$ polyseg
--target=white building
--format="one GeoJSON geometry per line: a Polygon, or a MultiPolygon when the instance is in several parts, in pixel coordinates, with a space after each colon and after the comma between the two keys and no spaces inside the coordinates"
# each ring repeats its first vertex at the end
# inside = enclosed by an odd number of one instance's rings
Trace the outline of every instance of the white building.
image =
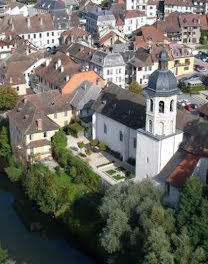
{"type": "Polygon", "coordinates": [[[126,0],[125,2],[126,6],[126,10],[138,10],[144,12],[146,16],[146,24],[151,25],[156,21],[157,17],[157,10],[156,1],[154,0],[126,0]]]}
{"type": "Polygon", "coordinates": [[[192,1],[193,0],[185,0],[187,1],[181,0],[176,0],[178,1],[172,0],[165,0],[164,3],[164,12],[165,16],[167,16],[171,13],[176,11],[180,13],[193,13],[194,11],[194,7],[192,1]]]}
{"type": "Polygon", "coordinates": [[[18,6],[20,5],[16,5],[14,6],[9,6],[9,7],[6,12],[6,14],[13,16],[17,15],[21,15],[25,17],[27,17],[29,14],[28,6],[26,5],[18,6]]]}
{"type": "Polygon", "coordinates": [[[49,47],[58,46],[59,44],[59,40],[60,36],[64,29],[56,29],[54,23],[50,14],[42,14],[26,18],[20,15],[14,16],[7,16],[3,18],[0,30],[0,39],[4,39],[11,35],[18,35],[24,39],[31,43],[36,47],[41,49],[49,47]]]}
{"type": "Polygon", "coordinates": [[[125,88],[125,68],[126,66],[122,56],[118,53],[107,53],[103,51],[95,51],[90,62],[90,68],[97,72],[100,75],[104,78],[105,82],[105,83],[112,82],[121,87],[121,88],[125,88]]]}
{"type": "Polygon", "coordinates": [[[92,11],[87,13],[86,16],[86,31],[90,32],[93,36],[98,36],[100,31],[101,31],[105,28],[115,28],[116,24],[116,20],[114,16],[111,11],[103,10],[101,11],[96,12],[92,11]]]}
{"type": "Polygon", "coordinates": [[[125,13],[124,22],[125,24],[123,28],[123,32],[125,35],[129,35],[132,34],[133,31],[147,24],[146,13],[138,10],[127,10],[125,13]]]}

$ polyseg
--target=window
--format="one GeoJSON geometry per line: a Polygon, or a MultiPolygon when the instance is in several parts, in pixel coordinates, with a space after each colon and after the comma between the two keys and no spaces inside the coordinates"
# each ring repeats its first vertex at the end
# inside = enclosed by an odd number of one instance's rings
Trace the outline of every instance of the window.
{"type": "Polygon", "coordinates": [[[47,32],[47,37],[49,37],[49,32],[47,32]]]}
{"type": "Polygon", "coordinates": [[[47,40],[47,44],[49,44],[49,40],[47,40]]]}
{"type": "Polygon", "coordinates": [[[30,34],[28,34],[28,39],[30,39],[30,34]]]}
{"type": "Polygon", "coordinates": [[[32,140],[33,140],[33,135],[31,135],[33,134],[29,135],[29,139],[32,140]]]}
{"type": "Polygon", "coordinates": [[[32,35],[35,37],[33,38],[36,38],[36,34],[32,35]]]}
{"type": "Polygon", "coordinates": [[[189,67],[185,66],[187,67],[184,67],[184,70],[187,71],[189,70],[189,67]]]}
{"type": "Polygon", "coordinates": [[[44,138],[48,137],[47,136],[47,132],[44,132],[43,135],[44,138]]]}
{"type": "Polygon", "coordinates": [[[153,109],[153,101],[154,100],[150,99],[150,110],[152,113],[153,109]]]}
{"type": "Polygon", "coordinates": [[[152,133],[152,120],[149,120],[149,132],[152,133]]]}
{"type": "Polygon", "coordinates": [[[170,105],[170,112],[173,112],[174,110],[174,100],[171,100],[170,105]]]}
{"type": "Polygon", "coordinates": [[[165,102],[161,101],[159,103],[159,113],[164,113],[164,103],[165,102]]]}
{"type": "Polygon", "coordinates": [[[51,36],[54,36],[54,32],[50,33],[53,35],[51,36]]]}
{"type": "Polygon", "coordinates": [[[66,110],[64,113],[65,118],[66,117],[68,116],[68,112],[66,110]]]}
{"type": "Polygon", "coordinates": [[[34,153],[34,149],[32,148],[30,148],[30,155],[33,155],[34,153]]]}
{"type": "Polygon", "coordinates": [[[133,148],[136,148],[137,142],[136,138],[134,138],[133,141],[133,148]]]}
{"type": "Polygon", "coordinates": [[[149,163],[149,158],[147,156],[146,161],[146,163],[149,163]]]}
{"type": "Polygon", "coordinates": [[[122,143],[123,141],[123,134],[121,130],[119,133],[119,138],[122,143]]]}
{"type": "Polygon", "coordinates": [[[19,90],[19,86],[17,86],[16,89],[17,93],[19,90]]]}
{"type": "Polygon", "coordinates": [[[104,126],[104,133],[107,134],[107,127],[105,123],[104,126]]]}
{"type": "Polygon", "coordinates": [[[40,32],[39,35],[40,39],[42,36],[42,34],[40,32]]]}
{"type": "Polygon", "coordinates": [[[107,70],[107,75],[112,75],[113,74],[113,70],[111,69],[112,70],[107,70]]]}
{"type": "Polygon", "coordinates": [[[54,119],[57,119],[57,113],[54,113],[54,119]]]}

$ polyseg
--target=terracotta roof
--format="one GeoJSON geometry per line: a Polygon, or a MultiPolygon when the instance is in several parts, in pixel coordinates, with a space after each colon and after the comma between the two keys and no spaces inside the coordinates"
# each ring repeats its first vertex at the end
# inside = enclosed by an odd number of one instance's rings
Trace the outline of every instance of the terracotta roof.
{"type": "Polygon", "coordinates": [[[157,5],[157,2],[154,0],[148,0],[147,3],[147,5],[157,5]]]}
{"type": "Polygon", "coordinates": [[[133,18],[140,17],[144,17],[145,16],[145,12],[143,12],[139,10],[127,10],[125,13],[125,19],[133,18]]]}
{"type": "Polygon", "coordinates": [[[35,148],[44,146],[49,145],[51,145],[51,142],[49,140],[45,139],[40,139],[42,140],[38,140],[30,142],[27,146],[27,148],[35,148]]]}
{"type": "Polygon", "coordinates": [[[195,26],[202,27],[201,16],[196,14],[188,13],[186,14],[180,14],[179,16],[179,20],[180,26],[186,26],[184,27],[191,26],[195,26]]]}
{"type": "Polygon", "coordinates": [[[116,25],[119,26],[125,25],[124,21],[122,20],[120,16],[116,16],[115,14],[116,20],[116,25]]]}
{"type": "Polygon", "coordinates": [[[178,16],[179,18],[179,13],[177,12],[172,12],[164,19],[166,20],[157,20],[154,24],[154,25],[158,30],[164,34],[168,33],[169,31],[170,33],[177,32],[181,32],[181,28],[180,26],[178,16]]]}
{"type": "Polygon", "coordinates": [[[35,33],[40,32],[55,30],[55,29],[51,15],[48,13],[44,14],[40,14],[27,18],[21,15],[10,16],[6,16],[2,19],[1,24],[0,32],[6,32],[8,35],[10,32],[14,32],[17,34],[35,33]],[[30,21],[30,26],[28,26],[28,22],[27,24],[28,18],[30,21]],[[12,29],[12,24],[14,27],[14,29],[12,29]]]}
{"type": "Polygon", "coordinates": [[[60,35],[68,36],[72,36],[76,37],[83,36],[87,36],[87,37],[91,35],[90,33],[86,31],[81,28],[77,27],[74,27],[69,30],[65,31],[60,35]]]}
{"type": "Polygon", "coordinates": [[[45,64],[40,65],[35,71],[35,74],[40,77],[44,78],[44,80],[46,80],[50,83],[55,85],[56,86],[61,89],[68,81],[66,80],[66,76],[68,75],[70,79],[73,74],[79,72],[81,69],[81,65],[80,65],[76,63],[70,58],[68,56],[61,52],[57,52],[51,59],[51,60],[48,66],[45,64]],[[58,62],[58,60],[60,60],[63,67],[63,72],[61,71],[61,67],[60,67],[56,69],[56,65],[58,62]]]}
{"type": "Polygon", "coordinates": [[[110,39],[115,35],[117,34],[113,31],[110,31],[110,32],[105,35],[105,36],[101,38],[99,42],[100,42],[101,45],[105,43],[106,41],[110,39]]]}
{"type": "Polygon", "coordinates": [[[186,153],[182,160],[180,162],[169,176],[166,180],[166,182],[173,186],[177,188],[181,188],[186,182],[187,180],[192,174],[198,162],[200,157],[192,154],[190,153],[186,153]]]}
{"type": "Polygon", "coordinates": [[[66,53],[74,59],[77,59],[83,61],[89,62],[92,56],[95,51],[94,49],[90,48],[79,43],[72,43],[72,44],[65,48],[64,51],[66,53]]]}
{"type": "Polygon", "coordinates": [[[181,6],[193,6],[193,4],[191,0],[165,0],[164,3],[164,5],[181,6]]]}
{"type": "MultiPolygon", "coordinates": [[[[134,31],[133,33],[135,36],[139,36],[143,38],[143,41],[148,42],[150,41],[154,43],[163,42],[165,41],[163,40],[167,40],[167,37],[166,37],[157,29],[153,26],[144,26],[134,31]]],[[[140,40],[135,41],[137,42],[140,40]]]]}

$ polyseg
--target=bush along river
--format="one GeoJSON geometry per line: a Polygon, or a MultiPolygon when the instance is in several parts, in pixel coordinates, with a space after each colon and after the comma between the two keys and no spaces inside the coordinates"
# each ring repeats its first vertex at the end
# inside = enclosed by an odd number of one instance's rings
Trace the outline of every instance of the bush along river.
{"type": "Polygon", "coordinates": [[[82,264],[94,264],[95,262],[89,257],[78,250],[78,244],[75,240],[68,241],[65,239],[69,237],[68,230],[60,222],[47,215],[41,213],[31,201],[25,196],[19,183],[12,183],[3,172],[0,172],[0,239],[2,246],[8,250],[10,257],[16,260],[16,264],[82,264]]]}

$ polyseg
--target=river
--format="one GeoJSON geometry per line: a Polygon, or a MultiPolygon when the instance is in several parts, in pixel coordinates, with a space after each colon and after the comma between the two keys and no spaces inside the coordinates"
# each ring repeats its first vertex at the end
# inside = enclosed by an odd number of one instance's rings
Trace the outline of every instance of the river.
{"type": "Polygon", "coordinates": [[[15,259],[17,264],[86,264],[91,264],[95,263],[92,259],[79,251],[77,246],[78,244],[72,239],[68,242],[64,239],[69,237],[69,234],[62,224],[48,216],[41,213],[37,210],[32,202],[28,200],[22,192],[21,188],[18,183],[11,183],[3,173],[0,173],[0,241],[2,242],[2,246],[8,249],[11,258],[15,259]],[[32,223],[37,223],[40,227],[40,233],[30,232],[28,227],[32,223]]]}

